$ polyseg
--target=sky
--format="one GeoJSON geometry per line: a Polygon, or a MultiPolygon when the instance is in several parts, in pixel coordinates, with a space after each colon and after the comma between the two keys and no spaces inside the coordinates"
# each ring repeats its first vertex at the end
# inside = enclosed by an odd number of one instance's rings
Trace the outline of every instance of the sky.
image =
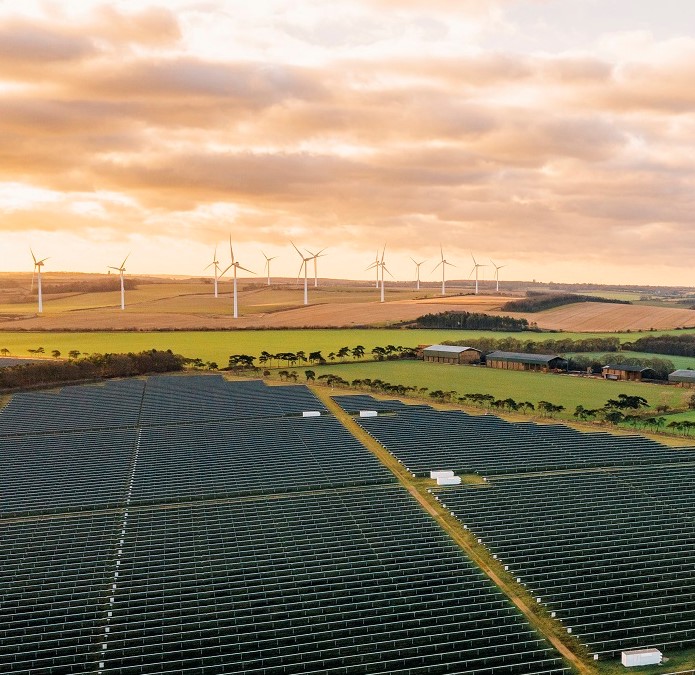
{"type": "Polygon", "coordinates": [[[265,255],[274,256],[273,274],[296,276],[300,261],[289,241],[309,250],[327,249],[318,266],[322,277],[373,278],[366,268],[385,244],[387,267],[398,280],[415,278],[412,257],[423,261],[422,279],[437,280],[441,245],[451,278],[468,278],[475,256],[486,279],[501,264],[500,278],[628,284],[695,285],[691,263],[695,256],[695,4],[690,0],[168,0],[138,1],[0,0],[0,271],[31,271],[30,246],[39,258],[50,256],[44,271],[104,272],[129,254],[127,273],[200,275],[217,248],[222,266],[228,264],[230,235],[240,263],[262,276],[265,255]]]}

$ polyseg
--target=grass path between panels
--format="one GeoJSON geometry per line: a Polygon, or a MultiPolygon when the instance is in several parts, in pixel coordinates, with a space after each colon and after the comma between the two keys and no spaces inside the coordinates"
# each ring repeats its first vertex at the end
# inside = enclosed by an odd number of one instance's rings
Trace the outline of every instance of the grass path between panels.
{"type": "Polygon", "coordinates": [[[574,636],[567,634],[562,626],[550,617],[549,613],[540,606],[529,592],[515,580],[499,561],[494,559],[469,530],[465,530],[461,525],[427,490],[435,484],[432,480],[413,477],[394,456],[360,427],[356,420],[342,410],[330,397],[330,390],[317,386],[311,386],[313,393],[324,403],[326,407],[356,439],[370,451],[396,476],[399,481],[450,537],[455,541],[468,557],[510,600],[525,617],[532,627],[548,641],[577,672],[589,675],[597,673],[589,654],[574,636]]]}

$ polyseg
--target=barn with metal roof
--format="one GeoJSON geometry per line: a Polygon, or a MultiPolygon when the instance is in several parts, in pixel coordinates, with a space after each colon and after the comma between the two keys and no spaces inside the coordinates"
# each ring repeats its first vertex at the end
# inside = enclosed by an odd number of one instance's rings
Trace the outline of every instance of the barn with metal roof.
{"type": "Polygon", "coordinates": [[[651,369],[637,365],[621,364],[608,364],[602,367],[602,374],[605,379],[627,381],[640,381],[645,377],[653,376],[655,372],[651,369]]]}
{"type": "Polygon", "coordinates": [[[429,362],[453,364],[476,363],[480,362],[482,352],[480,350],[466,346],[458,346],[437,344],[424,348],[422,351],[424,361],[429,362]]]}
{"type": "Polygon", "coordinates": [[[488,367],[511,370],[521,370],[543,372],[548,372],[554,370],[566,369],[567,365],[567,360],[558,355],[536,354],[495,351],[490,353],[486,357],[486,363],[488,367]]]}
{"type": "Polygon", "coordinates": [[[695,387],[695,370],[685,369],[680,369],[673,372],[668,375],[668,381],[683,387],[695,387]]]}

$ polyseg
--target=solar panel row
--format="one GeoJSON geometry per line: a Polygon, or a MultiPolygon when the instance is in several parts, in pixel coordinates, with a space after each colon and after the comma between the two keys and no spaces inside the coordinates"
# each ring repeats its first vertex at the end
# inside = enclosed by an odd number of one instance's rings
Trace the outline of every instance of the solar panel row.
{"type": "MultiPolygon", "coordinates": [[[[694,448],[672,448],[640,436],[617,436],[600,432],[584,433],[565,426],[530,423],[511,423],[492,415],[470,415],[460,411],[442,411],[420,406],[407,406],[398,410],[396,415],[359,418],[359,424],[383,445],[414,474],[424,476],[432,470],[450,469],[458,473],[477,473],[486,476],[517,472],[676,463],[695,461],[694,448]]],[[[345,410],[349,404],[341,402],[345,410]]]]}
{"type": "Polygon", "coordinates": [[[57,391],[21,393],[14,395],[7,406],[0,411],[0,435],[11,435],[142,426],[194,423],[205,420],[233,420],[298,415],[307,410],[326,410],[306,386],[267,386],[261,381],[229,382],[219,375],[197,376],[198,377],[162,375],[145,379],[115,380],[96,385],[67,386],[57,391]]]}
{"type": "Polygon", "coordinates": [[[568,475],[491,479],[488,487],[474,489],[462,487],[434,491],[442,502],[457,515],[514,574],[598,655],[616,657],[621,649],[649,646],[675,650],[695,646],[695,569],[693,558],[695,547],[695,467],[684,465],[677,467],[654,467],[609,472],[587,473],[580,477],[568,475]]]}

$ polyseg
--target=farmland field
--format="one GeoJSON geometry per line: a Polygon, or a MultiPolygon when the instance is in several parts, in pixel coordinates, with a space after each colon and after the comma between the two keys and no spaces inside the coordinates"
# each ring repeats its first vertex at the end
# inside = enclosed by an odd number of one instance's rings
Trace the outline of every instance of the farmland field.
{"type": "MultiPolygon", "coordinates": [[[[695,357],[679,356],[661,354],[646,352],[621,351],[617,353],[622,357],[628,358],[649,359],[658,359],[667,360],[673,363],[676,369],[695,369],[695,357]]],[[[585,356],[589,357],[596,356],[604,356],[606,352],[583,352],[579,353],[572,353],[573,356],[585,356]]]]}
{"type": "Polygon", "coordinates": [[[614,398],[621,393],[643,396],[652,406],[665,405],[672,407],[684,406],[691,393],[688,389],[653,384],[605,381],[601,379],[562,375],[508,371],[471,366],[456,366],[426,363],[421,361],[388,361],[383,362],[331,365],[311,368],[319,375],[330,372],[350,381],[354,379],[377,378],[390,383],[410,386],[427,387],[431,390],[456,391],[459,396],[468,393],[490,394],[498,398],[512,397],[517,401],[529,401],[535,404],[541,399],[566,407],[561,417],[570,417],[577,404],[590,408],[602,407],[608,398],[614,398]]]}
{"type": "MultiPolygon", "coordinates": [[[[135,352],[150,349],[168,349],[188,357],[212,361],[225,366],[230,353],[242,353],[257,356],[264,350],[273,353],[302,350],[306,352],[320,350],[324,356],[345,346],[353,347],[359,344],[366,348],[367,354],[375,346],[395,345],[414,346],[445,341],[473,339],[483,337],[503,338],[508,337],[538,341],[561,338],[574,338],[601,337],[602,333],[511,333],[503,332],[414,329],[300,329],[294,330],[194,331],[121,331],[113,332],[99,331],[77,332],[31,331],[12,331],[0,332],[0,349],[8,349],[12,356],[30,356],[29,349],[43,348],[47,354],[57,349],[65,356],[71,349],[85,353],[104,353],[135,352]]],[[[643,335],[639,333],[617,333],[610,335],[623,341],[634,340],[643,335]]],[[[683,334],[687,331],[657,331],[643,334],[656,335],[668,333],[683,334]]]]}

